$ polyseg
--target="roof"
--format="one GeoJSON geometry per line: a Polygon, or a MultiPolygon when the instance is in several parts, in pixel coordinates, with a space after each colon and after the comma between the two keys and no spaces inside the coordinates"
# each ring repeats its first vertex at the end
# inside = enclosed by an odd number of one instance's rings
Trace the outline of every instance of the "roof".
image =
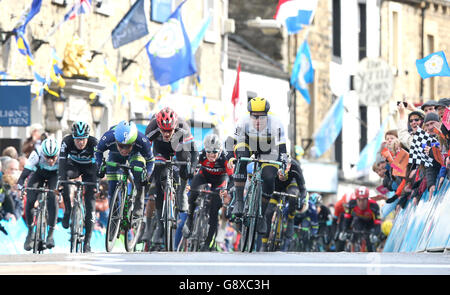
{"type": "Polygon", "coordinates": [[[228,68],[232,69],[236,69],[237,62],[240,58],[241,67],[241,71],[282,79],[289,80],[290,74],[284,71],[282,65],[258,50],[251,45],[240,36],[236,35],[228,35],[228,68]]]}

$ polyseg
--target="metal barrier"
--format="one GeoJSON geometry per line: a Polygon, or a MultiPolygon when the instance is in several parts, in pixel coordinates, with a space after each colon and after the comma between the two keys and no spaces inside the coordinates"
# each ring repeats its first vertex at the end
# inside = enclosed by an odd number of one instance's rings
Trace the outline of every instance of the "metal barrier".
{"type": "Polygon", "coordinates": [[[446,178],[443,184],[439,191],[430,198],[428,191],[424,192],[419,203],[415,207],[411,200],[408,201],[406,207],[397,214],[392,228],[384,247],[383,252],[408,252],[443,251],[450,248],[450,182],[446,178]]]}

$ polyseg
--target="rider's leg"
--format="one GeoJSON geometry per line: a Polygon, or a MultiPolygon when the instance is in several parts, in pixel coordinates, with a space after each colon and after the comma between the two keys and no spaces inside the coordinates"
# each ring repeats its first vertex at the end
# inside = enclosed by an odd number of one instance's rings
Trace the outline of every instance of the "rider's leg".
{"type": "MultiPolygon", "coordinates": [[[[137,172],[133,171],[133,175],[135,179],[135,183],[137,192],[134,205],[133,214],[134,216],[141,217],[143,216],[144,208],[144,187],[145,183],[144,183],[146,179],[143,179],[143,175],[145,175],[141,172],[137,172]]],[[[130,166],[136,166],[141,167],[145,169],[145,163],[146,165],[145,158],[138,154],[130,156],[129,163],[130,161],[130,166]]]]}
{"type": "MultiPolygon", "coordinates": [[[[242,216],[244,209],[244,200],[243,200],[245,184],[247,177],[247,162],[239,162],[239,165],[235,168],[238,172],[233,176],[234,180],[235,190],[235,200],[234,207],[232,213],[233,214],[239,217],[242,216]]],[[[235,153],[237,158],[244,157],[249,157],[250,153],[249,146],[244,143],[240,143],[235,146],[235,153]]]]}
{"type": "MultiPolygon", "coordinates": [[[[70,189],[70,185],[64,183],[63,188],[63,193],[64,209],[65,207],[62,223],[63,228],[69,228],[71,209],[72,208],[71,204],[70,189]]],[[[68,179],[72,179],[77,178],[80,174],[80,173],[77,167],[69,160],[67,161],[66,170],[66,178],[68,179]]]]}
{"type": "MultiPolygon", "coordinates": [[[[33,246],[33,232],[34,228],[33,223],[33,215],[32,210],[34,206],[37,196],[37,191],[27,191],[27,199],[25,209],[26,223],[28,227],[28,232],[24,244],[24,249],[29,252],[33,246]]],[[[40,186],[42,181],[41,176],[37,173],[33,173],[29,178],[27,186],[30,187],[36,188],[40,186]]]]}
{"type": "MultiPolygon", "coordinates": [[[[57,216],[58,204],[57,199],[54,193],[52,192],[48,192],[47,206],[48,212],[48,223],[49,229],[47,237],[46,244],[47,248],[53,248],[55,244],[54,241],[53,236],[54,228],[56,224],[57,220],[57,216]]],[[[56,189],[57,179],[57,171],[56,171],[49,173],[48,184],[49,189],[53,190],[56,189]]]]}
{"type": "MultiPolygon", "coordinates": [[[[85,197],[84,195],[86,213],[85,218],[85,228],[84,247],[83,252],[90,252],[90,241],[92,233],[93,227],[96,221],[95,210],[95,204],[96,202],[94,192],[95,187],[91,185],[85,187],[85,197]]],[[[92,165],[88,165],[84,170],[82,176],[82,181],[95,183],[97,181],[97,177],[95,173],[95,167],[92,165]]]]}
{"type": "Polygon", "coordinates": [[[206,183],[206,180],[203,174],[200,172],[194,176],[191,182],[190,191],[188,199],[188,215],[187,219],[183,228],[183,233],[185,237],[189,236],[192,230],[194,212],[196,207],[196,203],[195,203],[199,194],[196,190],[197,190],[201,187],[200,186],[206,183]]]}
{"type": "Polygon", "coordinates": [[[206,238],[204,246],[205,246],[205,250],[209,250],[212,239],[217,230],[218,222],[218,212],[222,205],[222,202],[220,196],[216,195],[212,195],[210,200],[209,215],[209,222],[208,220],[209,227],[208,234],[206,238]]]}

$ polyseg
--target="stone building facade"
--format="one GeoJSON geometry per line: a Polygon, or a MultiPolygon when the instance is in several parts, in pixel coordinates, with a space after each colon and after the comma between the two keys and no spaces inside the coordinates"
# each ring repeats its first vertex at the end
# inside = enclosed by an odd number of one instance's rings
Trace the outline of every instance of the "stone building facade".
{"type": "MultiPolygon", "coordinates": [[[[69,9],[74,1],[43,1],[40,11],[27,26],[27,39],[30,44],[33,38],[48,41],[33,53],[35,63],[33,67],[27,66],[25,57],[18,52],[14,37],[0,45],[0,70],[7,73],[8,77],[34,79],[33,72],[37,72],[42,76],[48,75],[52,62],[51,50],[53,47],[60,60],[64,59],[64,49],[75,34],[80,37],[91,56],[95,50],[101,53],[92,57],[90,64],[93,74],[98,80],[88,82],[77,79],[66,79],[66,89],[62,88],[70,97],[67,103],[64,116],[60,123],[51,117],[52,103],[45,103],[42,96],[32,102],[32,123],[41,122],[50,133],[59,130],[67,131],[74,117],[84,118],[91,123],[89,92],[96,92],[102,95],[100,100],[106,107],[103,119],[100,124],[100,131],[104,132],[112,125],[124,119],[139,117],[146,118],[162,106],[157,101],[172,92],[169,86],[161,87],[154,79],[145,45],[160,28],[163,23],[151,20],[151,9],[156,2],[165,2],[172,6],[173,11],[182,0],[154,1],[144,1],[149,34],[138,40],[114,49],[110,38],[111,32],[128,11],[135,1],[92,0],[93,12],[81,15],[64,23],[49,37],[51,30],[63,20],[64,15],[69,9]],[[131,62],[126,69],[122,68],[127,59],[131,62]],[[70,113],[77,107],[79,115],[70,113]],[[104,73],[106,64],[109,73],[104,73]],[[56,3],[68,3],[62,5],[56,3]]],[[[223,51],[224,22],[227,18],[228,0],[210,1],[186,1],[182,9],[182,16],[187,33],[191,40],[198,32],[207,16],[212,13],[213,19],[195,56],[202,87],[202,102],[203,95],[208,100],[217,100],[221,98],[223,51]]],[[[18,22],[24,11],[31,5],[31,1],[0,1],[0,31],[11,31],[18,22]]],[[[180,89],[171,95],[194,96],[195,81],[191,75],[180,84],[180,89]]],[[[28,135],[26,128],[0,128],[0,137],[8,138],[24,138],[28,135]]],[[[51,85],[51,89],[59,87],[51,85]]]]}

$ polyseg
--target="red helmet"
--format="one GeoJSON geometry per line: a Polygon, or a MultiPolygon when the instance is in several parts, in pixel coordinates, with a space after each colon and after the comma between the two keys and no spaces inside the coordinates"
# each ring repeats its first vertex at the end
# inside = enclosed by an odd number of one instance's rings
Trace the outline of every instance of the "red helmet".
{"type": "Polygon", "coordinates": [[[174,130],[178,122],[178,118],[176,113],[171,109],[167,107],[163,109],[156,115],[156,119],[158,127],[163,130],[169,131],[174,130]]]}
{"type": "Polygon", "coordinates": [[[355,189],[355,194],[357,199],[368,199],[369,195],[369,190],[368,188],[364,186],[361,186],[355,189]]]}

